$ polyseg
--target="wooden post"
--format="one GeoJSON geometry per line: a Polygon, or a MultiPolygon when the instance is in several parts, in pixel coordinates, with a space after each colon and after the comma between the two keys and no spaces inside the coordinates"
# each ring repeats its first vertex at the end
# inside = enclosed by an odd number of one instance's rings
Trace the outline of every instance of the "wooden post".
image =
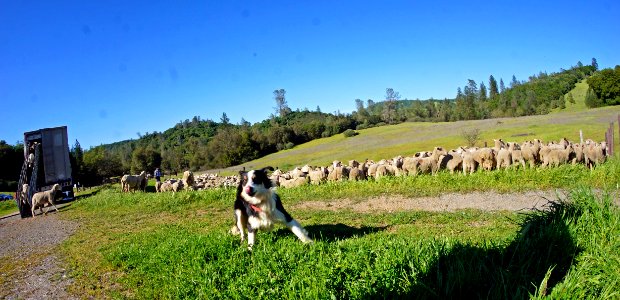
{"type": "Polygon", "coordinates": [[[609,131],[610,143],[607,145],[610,145],[609,150],[609,155],[613,155],[615,149],[614,140],[614,123],[612,122],[611,121],[609,131]]]}

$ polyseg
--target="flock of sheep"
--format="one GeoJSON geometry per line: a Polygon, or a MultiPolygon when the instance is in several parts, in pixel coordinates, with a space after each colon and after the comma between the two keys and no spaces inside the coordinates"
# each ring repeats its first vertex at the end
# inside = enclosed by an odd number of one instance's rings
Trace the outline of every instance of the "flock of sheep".
{"type": "MultiPolygon", "coordinates": [[[[608,148],[605,142],[598,143],[590,140],[580,143],[573,143],[564,138],[557,142],[553,141],[546,144],[537,139],[519,144],[514,142],[505,142],[501,139],[494,140],[494,147],[461,147],[447,151],[440,147],[436,147],[431,151],[422,151],[406,157],[400,156],[375,162],[369,159],[362,163],[352,159],[347,166],[336,160],[329,166],[314,167],[307,165],[285,172],[279,169],[272,173],[271,178],[277,186],[288,188],[309,184],[320,184],[327,181],[379,179],[386,176],[415,176],[421,174],[434,174],[441,170],[446,170],[451,173],[460,172],[466,175],[479,170],[489,171],[495,169],[546,167],[557,166],[561,164],[586,164],[590,169],[605,161],[608,155],[608,148]]],[[[190,171],[184,171],[182,179],[172,179],[156,183],[156,192],[188,190],[201,190],[211,188],[236,186],[239,180],[237,176],[229,176],[221,177],[216,174],[204,174],[196,176],[190,171]]],[[[122,191],[127,192],[145,189],[149,177],[144,171],[139,175],[124,175],[121,180],[122,191]]]]}
{"type": "Polygon", "coordinates": [[[319,184],[326,181],[378,179],[385,176],[394,176],[426,174],[434,174],[441,170],[447,170],[451,173],[460,172],[466,175],[474,172],[479,169],[488,170],[522,167],[522,168],[539,166],[543,168],[570,163],[574,164],[581,163],[591,168],[605,161],[608,154],[608,148],[605,142],[598,143],[588,139],[582,143],[573,143],[564,138],[557,142],[550,142],[546,144],[537,139],[521,143],[505,142],[501,139],[495,140],[495,147],[461,147],[447,151],[440,147],[436,147],[431,151],[420,152],[408,157],[398,156],[391,159],[384,159],[378,162],[367,160],[362,163],[355,160],[349,161],[348,165],[344,165],[339,161],[334,161],[329,167],[317,167],[307,166],[299,167],[287,172],[276,170],[272,175],[272,179],[278,186],[287,187],[294,187],[306,184],[319,184]]]}
{"type": "MultiPolygon", "coordinates": [[[[210,188],[223,187],[230,187],[238,185],[238,176],[220,176],[217,174],[208,174],[208,173],[196,176],[190,171],[184,171],[182,179],[169,179],[162,182],[156,182],[155,186],[156,192],[177,192],[183,190],[202,190],[210,188]]],[[[130,192],[140,190],[144,191],[150,176],[143,171],[138,175],[124,175],[121,179],[121,190],[124,192],[130,192]]]]}

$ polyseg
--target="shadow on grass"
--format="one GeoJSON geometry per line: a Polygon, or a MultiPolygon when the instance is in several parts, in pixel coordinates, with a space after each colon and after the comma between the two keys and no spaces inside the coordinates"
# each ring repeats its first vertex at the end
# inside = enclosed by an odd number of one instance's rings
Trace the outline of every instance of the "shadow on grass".
{"type": "MultiPolygon", "coordinates": [[[[316,241],[322,241],[329,242],[347,239],[353,237],[359,237],[384,230],[388,227],[381,227],[363,226],[359,228],[346,225],[346,224],[339,223],[337,224],[321,224],[304,226],[311,238],[316,241]]],[[[291,234],[289,229],[285,228],[281,228],[273,232],[277,236],[285,236],[291,234]]]]}
{"type": "MultiPolygon", "coordinates": [[[[537,294],[545,295],[559,282],[565,277],[576,255],[581,251],[573,241],[566,223],[566,216],[572,213],[565,203],[553,204],[551,212],[539,212],[528,216],[524,222],[518,235],[507,247],[493,246],[477,246],[458,244],[451,247],[446,247],[419,278],[409,291],[398,293],[392,290],[378,289],[375,294],[368,295],[368,298],[433,299],[524,299],[537,294]]],[[[401,266],[412,273],[411,266],[401,266]]]]}

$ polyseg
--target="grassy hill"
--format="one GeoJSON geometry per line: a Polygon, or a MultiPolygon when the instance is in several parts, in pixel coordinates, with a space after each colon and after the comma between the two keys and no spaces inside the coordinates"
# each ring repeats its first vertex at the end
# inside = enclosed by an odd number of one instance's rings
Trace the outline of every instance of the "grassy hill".
{"type": "Polygon", "coordinates": [[[244,167],[248,169],[264,167],[269,165],[286,170],[296,166],[311,165],[328,165],[334,160],[347,161],[353,159],[360,160],[369,159],[378,160],[399,155],[411,155],[416,152],[430,150],[436,146],[442,146],[448,149],[466,145],[462,132],[474,129],[480,130],[480,140],[476,146],[493,145],[493,139],[501,138],[506,141],[520,142],[537,138],[547,142],[565,137],[572,141],[579,141],[579,131],[583,130],[583,137],[599,141],[604,140],[605,131],[611,122],[617,121],[620,113],[620,107],[608,107],[593,109],[586,109],[584,102],[587,83],[581,81],[571,92],[576,101],[575,105],[567,102],[567,108],[547,115],[451,122],[424,123],[405,123],[359,130],[359,135],[347,138],[341,134],[327,138],[319,139],[236,166],[221,170],[223,174],[232,173],[244,167]]]}

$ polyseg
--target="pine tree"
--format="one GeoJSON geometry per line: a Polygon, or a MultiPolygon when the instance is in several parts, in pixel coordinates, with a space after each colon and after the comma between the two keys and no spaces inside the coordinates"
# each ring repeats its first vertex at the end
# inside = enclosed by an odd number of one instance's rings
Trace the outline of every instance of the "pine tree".
{"type": "Polygon", "coordinates": [[[481,82],[480,84],[479,91],[479,101],[484,102],[485,102],[488,100],[487,95],[487,89],[484,83],[485,82],[481,82]]]}
{"type": "Polygon", "coordinates": [[[493,100],[497,99],[496,98],[499,93],[498,88],[498,84],[492,74],[489,79],[489,99],[493,100]]]}
{"type": "Polygon", "coordinates": [[[504,93],[505,89],[505,85],[502,78],[500,78],[500,93],[504,93]]]}
{"type": "Polygon", "coordinates": [[[592,58],[591,66],[594,67],[595,72],[597,69],[598,71],[598,64],[596,58],[592,58]]]}

